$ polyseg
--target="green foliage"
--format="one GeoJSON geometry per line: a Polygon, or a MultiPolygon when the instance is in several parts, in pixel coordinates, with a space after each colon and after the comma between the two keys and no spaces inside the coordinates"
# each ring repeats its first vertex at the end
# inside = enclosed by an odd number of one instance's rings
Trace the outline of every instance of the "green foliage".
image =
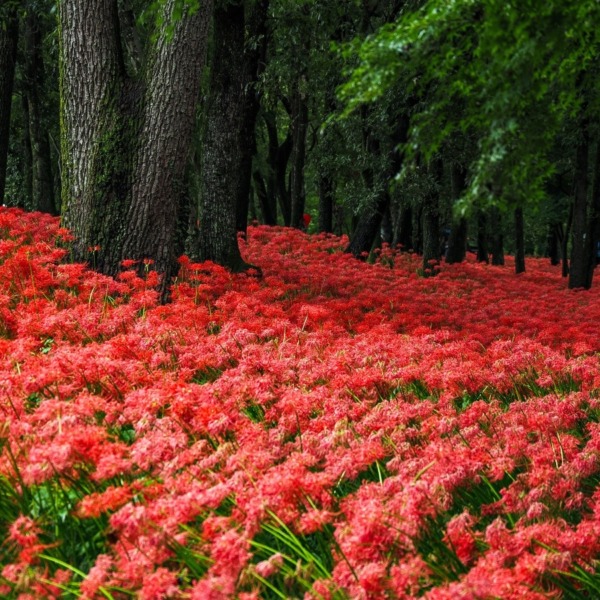
{"type": "Polygon", "coordinates": [[[374,35],[348,45],[344,51],[346,58],[355,57],[358,61],[340,91],[347,115],[363,104],[380,101],[386,91],[399,83],[420,99],[412,116],[410,140],[407,150],[413,157],[422,154],[429,158],[454,136],[466,133],[477,135],[478,154],[471,163],[470,185],[461,205],[463,211],[474,202],[502,200],[508,206],[543,197],[546,180],[552,175],[554,163],[550,159],[550,152],[565,120],[583,113],[598,114],[596,62],[600,40],[596,24],[600,15],[600,5],[592,0],[565,3],[557,0],[508,3],[497,0],[430,0],[404,11],[395,23],[384,26],[374,35]]]}

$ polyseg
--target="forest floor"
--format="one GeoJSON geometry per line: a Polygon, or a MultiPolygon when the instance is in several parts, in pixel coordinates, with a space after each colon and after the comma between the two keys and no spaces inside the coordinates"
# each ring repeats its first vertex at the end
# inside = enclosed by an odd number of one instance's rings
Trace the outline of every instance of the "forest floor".
{"type": "Polygon", "coordinates": [[[154,272],[138,278],[129,262],[117,281],[65,261],[67,234],[53,218],[0,209],[0,538],[0,594],[7,598],[188,598],[192,599],[331,598],[523,599],[600,597],[600,292],[569,291],[558,270],[542,260],[527,260],[527,273],[515,276],[512,268],[477,264],[443,265],[437,277],[419,277],[417,257],[383,250],[376,264],[362,263],[343,253],[344,240],[280,228],[252,227],[241,247],[246,260],[261,267],[263,278],[231,274],[216,266],[183,260],[170,305],[157,306],[154,272]]]}

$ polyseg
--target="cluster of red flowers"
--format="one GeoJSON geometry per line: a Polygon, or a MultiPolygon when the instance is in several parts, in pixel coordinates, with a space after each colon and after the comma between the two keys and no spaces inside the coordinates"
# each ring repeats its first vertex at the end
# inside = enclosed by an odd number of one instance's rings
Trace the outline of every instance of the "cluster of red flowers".
{"type": "Polygon", "coordinates": [[[122,598],[134,593],[142,599],[363,598],[556,598],[600,589],[596,567],[600,554],[600,327],[600,297],[597,292],[568,291],[556,270],[542,261],[530,260],[527,273],[516,277],[511,269],[470,263],[443,267],[435,278],[420,278],[417,258],[385,249],[376,264],[364,264],[341,252],[346,240],[286,229],[253,227],[242,244],[246,260],[261,267],[263,278],[234,275],[210,263],[196,264],[183,257],[171,304],[158,306],[153,271],[141,279],[128,263],[117,281],[66,261],[69,236],[53,218],[0,209],[0,533],[0,595],[17,598],[53,598],[68,592],[83,598],[122,598]]]}

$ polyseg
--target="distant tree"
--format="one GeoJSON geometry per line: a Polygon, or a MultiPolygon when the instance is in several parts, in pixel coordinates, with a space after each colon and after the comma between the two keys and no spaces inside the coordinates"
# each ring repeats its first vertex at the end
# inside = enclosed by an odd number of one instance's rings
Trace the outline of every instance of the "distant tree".
{"type": "Polygon", "coordinates": [[[18,17],[15,3],[8,2],[4,6],[0,6],[0,205],[4,203],[9,137],[11,111],[18,38],[18,17]]]}

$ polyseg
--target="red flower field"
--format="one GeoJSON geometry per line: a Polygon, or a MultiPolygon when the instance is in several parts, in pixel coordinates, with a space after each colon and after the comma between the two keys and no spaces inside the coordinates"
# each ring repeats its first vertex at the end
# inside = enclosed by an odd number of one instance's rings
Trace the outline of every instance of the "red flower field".
{"type": "Polygon", "coordinates": [[[52,217],[0,209],[0,532],[0,595],[7,598],[210,599],[306,598],[310,599],[425,598],[429,600],[600,597],[600,293],[568,290],[556,269],[541,260],[529,260],[527,273],[516,277],[511,269],[470,263],[443,267],[436,278],[420,278],[418,259],[384,249],[375,265],[362,263],[343,253],[344,240],[277,228],[253,227],[242,247],[246,260],[261,267],[264,276],[232,275],[217,266],[182,260],[171,304],[158,306],[153,271],[140,279],[129,263],[116,281],[66,261],[68,235],[52,217]]]}

